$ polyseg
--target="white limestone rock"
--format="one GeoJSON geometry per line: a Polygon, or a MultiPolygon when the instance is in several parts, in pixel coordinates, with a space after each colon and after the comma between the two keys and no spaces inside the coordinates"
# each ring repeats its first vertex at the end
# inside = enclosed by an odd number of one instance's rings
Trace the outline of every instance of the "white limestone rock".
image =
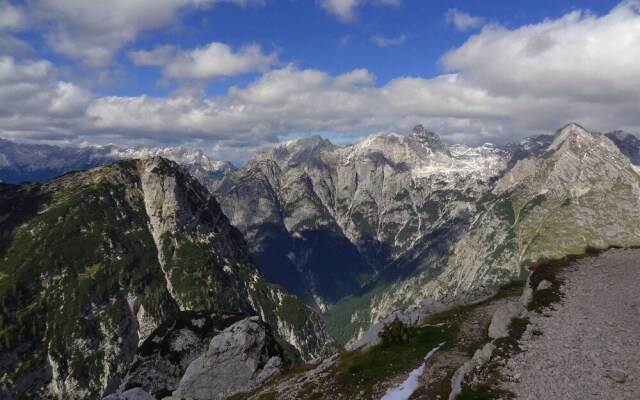
{"type": "Polygon", "coordinates": [[[251,317],[237,322],[213,338],[206,353],[201,356],[191,363],[181,380],[178,389],[173,393],[174,397],[198,400],[209,400],[224,399],[234,394],[253,390],[269,378],[281,370],[282,352],[273,351],[276,347],[272,336],[263,323],[256,317],[251,317]]]}

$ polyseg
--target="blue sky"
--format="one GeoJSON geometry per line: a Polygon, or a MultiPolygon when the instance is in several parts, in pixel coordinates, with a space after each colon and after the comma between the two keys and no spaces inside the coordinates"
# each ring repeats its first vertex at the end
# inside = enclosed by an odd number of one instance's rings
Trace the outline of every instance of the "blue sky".
{"type": "Polygon", "coordinates": [[[422,123],[437,131],[446,141],[476,144],[488,141],[502,143],[556,128],[573,119],[594,130],[624,129],[637,133],[640,80],[640,9],[638,1],[533,1],[313,0],[125,0],[87,2],[80,0],[46,0],[14,1],[0,0],[0,131],[0,135],[16,140],[73,144],[102,143],[200,146],[214,158],[244,159],[258,149],[288,138],[319,133],[343,144],[373,132],[406,132],[413,124],[422,123]]]}
{"type": "MultiPolygon", "coordinates": [[[[472,35],[478,31],[481,25],[461,31],[446,19],[447,12],[453,10],[483,19],[485,22],[514,27],[538,22],[546,18],[556,18],[576,9],[587,9],[604,15],[616,4],[609,1],[576,1],[568,3],[544,0],[535,2],[523,1],[464,1],[450,2],[423,0],[406,0],[395,6],[372,5],[359,7],[353,20],[344,20],[320,7],[312,1],[298,0],[272,0],[263,4],[243,7],[224,3],[203,11],[185,9],[179,24],[169,29],[159,29],[141,34],[135,42],[124,46],[117,60],[128,73],[126,83],[107,89],[104,93],[124,95],[139,95],[144,94],[167,95],[175,85],[163,87],[157,84],[163,77],[157,68],[136,68],[126,56],[128,50],[147,49],[172,43],[183,48],[203,47],[212,42],[221,42],[236,48],[255,43],[260,45],[265,52],[277,51],[282,62],[294,62],[301,68],[312,68],[336,75],[359,68],[366,68],[377,76],[376,85],[380,86],[397,77],[410,76],[433,77],[444,73],[437,61],[445,52],[461,45],[472,35]],[[381,47],[371,42],[375,36],[391,39],[405,38],[400,44],[381,47]]],[[[237,77],[220,79],[208,82],[207,93],[222,94],[230,85],[245,85],[255,79],[259,74],[251,73],[237,77]]]]}

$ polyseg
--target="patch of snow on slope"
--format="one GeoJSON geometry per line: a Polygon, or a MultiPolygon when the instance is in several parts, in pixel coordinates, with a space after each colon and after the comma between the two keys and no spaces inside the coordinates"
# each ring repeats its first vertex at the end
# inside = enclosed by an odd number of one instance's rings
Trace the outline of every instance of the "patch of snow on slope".
{"type": "Polygon", "coordinates": [[[425,163],[419,164],[411,170],[414,178],[419,178],[437,175],[445,179],[455,175],[466,177],[472,175],[479,179],[485,180],[499,174],[502,170],[506,168],[505,156],[503,152],[489,143],[479,147],[473,148],[466,145],[452,145],[448,149],[452,157],[440,157],[429,160],[425,163]]]}
{"type": "Polygon", "coordinates": [[[441,343],[429,352],[424,358],[425,362],[422,363],[421,366],[412,371],[404,382],[397,387],[389,389],[385,395],[381,400],[407,400],[419,386],[419,379],[423,374],[426,368],[426,361],[445,343],[441,343]]]}

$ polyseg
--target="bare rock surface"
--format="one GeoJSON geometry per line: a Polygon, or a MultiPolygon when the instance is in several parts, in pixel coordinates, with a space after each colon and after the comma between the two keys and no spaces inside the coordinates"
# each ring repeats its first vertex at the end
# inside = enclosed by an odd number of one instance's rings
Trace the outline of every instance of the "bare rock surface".
{"type": "Polygon", "coordinates": [[[630,250],[610,250],[597,257],[583,259],[562,271],[564,299],[552,309],[537,313],[530,313],[530,324],[520,341],[520,346],[524,351],[514,356],[500,372],[507,380],[502,387],[515,393],[518,399],[640,399],[640,250],[630,250]]]}
{"type": "Polygon", "coordinates": [[[512,301],[505,304],[495,312],[492,318],[488,333],[489,337],[494,339],[508,336],[509,325],[513,319],[521,316],[527,312],[522,303],[518,301],[512,301]]]}
{"type": "Polygon", "coordinates": [[[234,394],[253,390],[281,369],[283,353],[266,326],[256,317],[251,317],[237,322],[212,339],[207,352],[192,362],[187,369],[181,380],[178,388],[174,393],[174,398],[200,399],[205,400],[226,398],[234,394]]]}

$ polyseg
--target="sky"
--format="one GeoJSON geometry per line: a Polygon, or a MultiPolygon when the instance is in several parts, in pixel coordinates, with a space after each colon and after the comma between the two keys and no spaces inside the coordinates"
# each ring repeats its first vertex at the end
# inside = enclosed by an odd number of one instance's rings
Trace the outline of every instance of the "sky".
{"type": "Polygon", "coordinates": [[[640,0],[614,1],[487,0],[481,1],[379,0],[0,0],[0,137],[17,141],[71,145],[103,144],[199,147],[214,159],[243,161],[257,150],[288,139],[319,134],[337,143],[351,143],[366,135],[381,132],[407,133],[418,122],[439,134],[446,142],[476,145],[486,142],[502,144],[535,134],[550,133],[569,122],[577,122],[591,130],[605,132],[617,129],[640,134],[640,0]]]}

